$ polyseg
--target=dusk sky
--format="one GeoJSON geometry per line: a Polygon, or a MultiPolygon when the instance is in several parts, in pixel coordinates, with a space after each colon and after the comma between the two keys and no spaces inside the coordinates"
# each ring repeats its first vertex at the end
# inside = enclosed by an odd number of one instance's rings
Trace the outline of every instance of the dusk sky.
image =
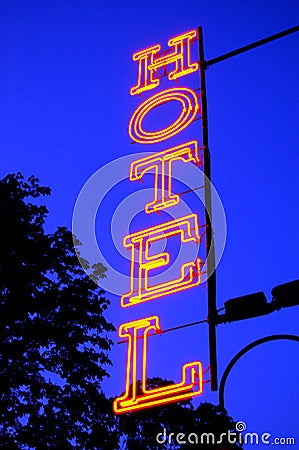
{"type": "MultiPolygon", "coordinates": [[[[129,252],[121,246],[124,234],[171,220],[172,208],[158,215],[145,215],[141,206],[152,199],[152,193],[140,194],[142,188],[152,188],[152,178],[149,174],[142,183],[128,181],[129,165],[138,153],[160,151],[189,139],[201,141],[201,120],[193,122],[181,136],[153,145],[131,144],[127,125],[136,107],[148,97],[169,85],[163,79],[159,88],[141,97],[130,95],[130,88],[137,83],[137,64],[131,60],[134,52],[158,43],[166,50],[169,37],[203,26],[205,54],[207,60],[298,24],[299,4],[296,0],[255,0],[244,2],[235,0],[123,2],[64,0],[43,1],[37,0],[0,0],[1,101],[0,141],[1,155],[0,176],[19,171],[26,176],[35,174],[43,185],[52,187],[52,196],[46,200],[49,213],[46,231],[51,233],[58,225],[71,228],[74,206],[81,189],[95,172],[118,159],[97,177],[92,193],[94,199],[104,193],[96,218],[96,234],[103,257],[116,272],[129,277],[129,252]]],[[[217,307],[221,308],[227,299],[263,290],[270,302],[272,287],[298,278],[298,192],[298,100],[299,32],[282,39],[210,67],[206,73],[212,178],[225,212],[227,235],[224,252],[217,268],[217,307]]],[[[299,443],[298,420],[299,411],[298,368],[299,347],[297,342],[276,341],[254,349],[239,361],[228,378],[225,395],[227,410],[234,419],[246,422],[248,431],[270,433],[273,437],[294,437],[299,443]]],[[[129,286],[122,277],[114,279],[108,270],[103,286],[112,302],[106,317],[117,327],[124,322],[156,314],[160,316],[163,329],[207,318],[206,285],[201,286],[126,309],[120,307],[120,293],[129,292],[129,286]]],[[[179,381],[182,364],[200,359],[205,370],[209,365],[207,324],[197,326],[150,338],[149,375],[179,381]]],[[[284,309],[267,316],[217,326],[219,381],[228,362],[243,347],[256,339],[272,334],[285,333],[298,335],[299,307],[284,309]]],[[[115,345],[112,353],[111,378],[104,383],[107,395],[118,395],[124,390],[126,345],[115,345]]],[[[201,174],[195,186],[184,164],[177,164],[175,188],[182,191],[200,186],[201,174]]],[[[146,125],[150,128],[161,128],[176,117],[176,109],[163,106],[146,125]]],[[[192,210],[204,221],[203,207],[195,193],[190,193],[176,212],[192,210]]],[[[180,79],[178,86],[200,87],[197,73],[180,79]]],[[[212,393],[207,382],[200,400],[218,403],[218,393],[212,393]]],[[[169,248],[173,257],[178,254],[175,241],[169,248]]],[[[192,59],[198,58],[195,43],[192,59]]]]}

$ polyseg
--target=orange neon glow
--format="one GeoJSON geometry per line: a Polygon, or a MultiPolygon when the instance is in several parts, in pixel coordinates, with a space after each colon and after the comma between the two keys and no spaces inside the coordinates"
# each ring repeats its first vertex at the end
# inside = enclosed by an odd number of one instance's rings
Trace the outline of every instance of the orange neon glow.
{"type": "Polygon", "coordinates": [[[134,112],[129,123],[129,136],[136,142],[147,144],[153,144],[167,139],[177,134],[186,128],[194,119],[196,115],[200,110],[197,95],[193,90],[185,87],[179,88],[170,88],[160,92],[152,96],[139,105],[139,106],[134,112]],[[181,102],[182,108],[180,116],[169,126],[157,131],[151,132],[144,131],[142,127],[142,123],[145,117],[151,110],[160,105],[174,100],[181,102]]]}
{"type": "Polygon", "coordinates": [[[203,375],[201,362],[197,361],[184,364],[182,368],[182,379],[179,383],[150,390],[147,389],[147,354],[148,338],[150,331],[158,332],[161,331],[159,317],[157,316],[153,316],[122,324],[119,329],[119,337],[128,339],[127,361],[125,389],[124,394],[114,400],[113,408],[114,412],[118,414],[164,404],[189,398],[200,395],[203,390],[203,375]],[[139,337],[143,337],[142,352],[142,358],[138,358],[138,347],[137,343],[139,337]],[[137,390],[137,373],[141,368],[141,395],[137,390]]]}
{"type": "Polygon", "coordinates": [[[169,265],[170,257],[169,252],[164,252],[152,256],[148,255],[151,244],[159,240],[176,235],[180,235],[181,241],[184,245],[190,242],[200,243],[201,239],[199,234],[198,217],[195,213],[180,218],[130,234],[124,237],[123,243],[126,248],[131,249],[131,263],[130,286],[130,292],[121,296],[121,307],[127,307],[156,298],[167,295],[199,285],[201,280],[200,272],[201,268],[201,259],[197,257],[195,262],[188,261],[181,266],[181,272],[178,278],[152,286],[149,285],[150,278],[149,273],[151,270],[169,265]],[[138,260],[135,261],[135,252],[138,251],[138,260]]]}
{"type": "Polygon", "coordinates": [[[168,80],[174,80],[180,77],[185,76],[197,71],[199,67],[198,62],[192,63],[190,62],[191,56],[191,44],[197,37],[197,30],[193,30],[175,37],[168,40],[168,47],[174,47],[173,53],[165,52],[165,56],[159,56],[159,52],[161,51],[161,46],[158,44],[137,52],[133,54],[133,60],[138,62],[138,83],[130,89],[130,94],[133,95],[139,94],[145,91],[153,89],[161,83],[157,72],[159,68],[164,68],[164,72],[169,64],[175,64],[175,69],[168,73],[168,80]]]}
{"type": "Polygon", "coordinates": [[[147,171],[154,169],[155,171],[154,194],[154,201],[146,204],[146,213],[153,213],[178,204],[180,200],[179,195],[172,194],[172,163],[176,160],[180,160],[186,163],[193,162],[197,164],[201,164],[201,159],[199,156],[198,145],[198,141],[191,141],[148,156],[137,160],[131,163],[130,170],[130,181],[140,180],[147,171]]]}

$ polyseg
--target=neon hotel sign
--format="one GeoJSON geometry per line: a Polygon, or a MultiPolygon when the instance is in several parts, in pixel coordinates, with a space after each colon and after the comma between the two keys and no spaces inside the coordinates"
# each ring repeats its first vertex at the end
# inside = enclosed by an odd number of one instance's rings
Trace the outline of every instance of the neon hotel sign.
{"type": "MultiPolygon", "coordinates": [[[[151,150],[156,148],[154,144],[165,141],[165,149],[132,162],[130,168],[130,181],[141,180],[147,171],[154,171],[154,199],[145,205],[145,213],[150,214],[161,211],[180,203],[180,197],[172,192],[172,171],[173,163],[178,160],[191,164],[201,164],[200,149],[197,140],[180,143],[174,147],[168,148],[167,139],[179,135],[200,113],[199,95],[193,90],[187,87],[179,87],[175,81],[199,70],[199,62],[191,62],[191,45],[198,40],[196,29],[169,39],[166,52],[161,52],[161,45],[154,45],[133,54],[133,59],[138,65],[138,83],[130,89],[131,96],[143,94],[148,91],[153,94],[141,103],[133,113],[129,123],[129,135],[134,142],[152,145],[151,150]],[[156,131],[145,131],[142,124],[145,118],[155,107],[174,101],[179,102],[181,106],[180,116],[170,125],[156,131]],[[160,85],[161,71],[169,80],[174,82],[174,87],[156,92],[160,85]]],[[[124,236],[123,244],[131,253],[130,290],[121,297],[121,308],[133,307],[137,309],[139,304],[197,286],[201,281],[201,271],[202,263],[200,257],[193,261],[186,261],[182,266],[178,277],[156,285],[150,284],[151,270],[169,265],[169,253],[165,252],[153,255],[148,254],[151,244],[163,239],[169,239],[173,236],[178,235],[183,246],[191,242],[200,243],[198,216],[194,213],[124,236]]],[[[202,362],[197,361],[185,363],[182,368],[181,382],[149,390],[147,386],[147,360],[149,335],[161,331],[160,316],[151,316],[121,324],[119,328],[119,337],[127,341],[127,364],[125,378],[125,393],[114,401],[114,412],[118,414],[150,407],[193,397],[201,394],[203,390],[202,362]],[[137,386],[137,370],[141,366],[141,390],[137,386]],[[140,338],[143,345],[137,346],[140,338]]]]}

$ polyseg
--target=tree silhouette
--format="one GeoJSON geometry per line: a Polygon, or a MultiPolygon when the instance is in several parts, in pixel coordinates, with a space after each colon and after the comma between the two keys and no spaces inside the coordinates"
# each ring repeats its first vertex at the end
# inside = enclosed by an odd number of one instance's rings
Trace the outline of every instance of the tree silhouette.
{"type": "MultiPolygon", "coordinates": [[[[45,234],[44,225],[48,210],[41,204],[41,197],[51,194],[50,189],[40,186],[38,178],[30,177],[27,181],[19,174],[6,176],[0,183],[0,413],[0,447],[4,449],[32,449],[137,450],[161,450],[186,448],[219,449],[237,449],[242,447],[223,440],[221,445],[205,442],[180,444],[177,439],[178,433],[190,434],[215,433],[216,437],[234,428],[232,419],[223,410],[210,404],[201,404],[196,410],[189,400],[117,416],[113,415],[111,401],[106,398],[102,390],[102,381],[108,374],[107,368],[111,363],[107,354],[113,344],[108,334],[115,329],[103,316],[109,304],[102,290],[93,282],[105,276],[105,268],[100,264],[90,265],[84,258],[79,261],[74,249],[72,233],[65,228],[60,227],[52,234],[45,234]]],[[[170,381],[153,378],[148,380],[148,389],[169,385],[170,381]]],[[[80,244],[76,242],[77,252],[80,244]]]]}
{"type": "MultiPolygon", "coordinates": [[[[109,304],[103,293],[83,270],[74,251],[71,232],[61,226],[54,234],[46,234],[43,227],[47,213],[46,207],[39,204],[41,196],[49,195],[51,189],[40,186],[38,178],[30,177],[26,182],[19,172],[17,175],[9,175],[0,181],[0,318],[0,447],[10,449],[30,448],[37,449],[91,449],[118,448],[115,420],[111,410],[111,405],[102,392],[101,385],[104,378],[108,376],[107,367],[111,363],[108,357],[112,342],[108,335],[114,328],[105,318],[103,314],[109,304]]],[[[88,262],[81,260],[94,279],[105,276],[105,268],[100,264],[89,267],[88,262]]]]}

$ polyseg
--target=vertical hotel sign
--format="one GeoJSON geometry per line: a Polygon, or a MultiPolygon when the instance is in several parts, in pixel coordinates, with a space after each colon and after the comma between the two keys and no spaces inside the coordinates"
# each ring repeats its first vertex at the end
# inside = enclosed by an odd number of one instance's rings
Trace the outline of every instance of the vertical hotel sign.
{"type": "MultiPolygon", "coordinates": [[[[161,51],[161,45],[155,45],[134,53],[133,58],[138,67],[137,83],[130,89],[131,96],[146,94],[150,96],[140,103],[130,118],[128,131],[132,141],[141,144],[148,144],[150,150],[155,151],[155,144],[163,142],[165,149],[132,162],[129,171],[131,181],[141,180],[147,172],[154,171],[154,199],[143,206],[147,215],[165,210],[180,203],[180,196],[172,191],[172,169],[177,159],[187,164],[201,165],[202,150],[197,140],[179,142],[181,132],[200,116],[200,95],[188,87],[178,87],[177,80],[199,71],[199,62],[191,62],[191,47],[198,40],[197,31],[193,30],[169,39],[167,51],[161,51]],[[161,105],[177,101],[181,107],[179,115],[168,127],[154,131],[146,131],[143,126],[144,120],[153,109],[161,105]],[[175,86],[158,91],[162,77],[167,77],[175,86]],[[168,141],[173,136],[177,137],[177,145],[169,148],[168,141]]],[[[130,284],[128,291],[121,296],[121,308],[132,307],[138,311],[138,304],[170,295],[197,286],[201,283],[202,262],[200,258],[190,261],[186,260],[181,266],[178,277],[153,285],[151,278],[152,270],[168,266],[170,262],[169,252],[164,252],[153,255],[148,252],[152,244],[162,239],[168,240],[173,236],[179,237],[182,246],[188,246],[191,242],[201,244],[199,220],[196,212],[129,234],[124,237],[123,244],[131,253],[130,284]]],[[[121,324],[119,328],[119,337],[127,341],[127,365],[125,373],[125,393],[114,400],[114,410],[117,414],[150,407],[193,397],[201,394],[203,389],[203,374],[201,361],[186,362],[181,369],[181,379],[178,383],[149,390],[147,386],[147,365],[148,339],[150,334],[161,332],[160,317],[156,315],[121,324]],[[137,370],[141,366],[141,390],[139,384],[137,390],[137,370]],[[140,338],[143,346],[137,345],[140,338]]]]}

